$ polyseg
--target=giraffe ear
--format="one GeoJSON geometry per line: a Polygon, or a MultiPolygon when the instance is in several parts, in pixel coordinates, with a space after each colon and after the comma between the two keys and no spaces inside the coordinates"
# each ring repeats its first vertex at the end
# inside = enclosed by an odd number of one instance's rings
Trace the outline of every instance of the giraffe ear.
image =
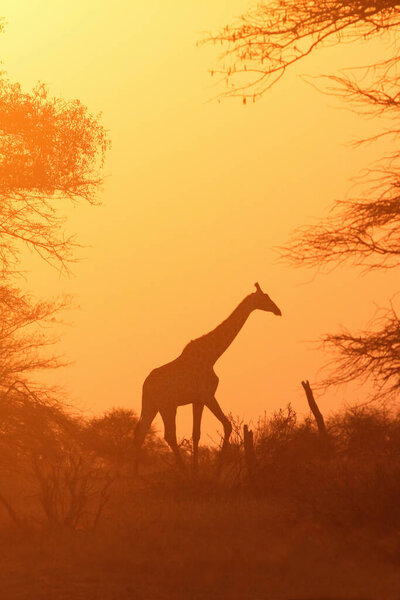
{"type": "Polygon", "coordinates": [[[259,284],[258,283],[257,281],[254,285],[255,285],[257,292],[259,292],[263,293],[259,284]]]}

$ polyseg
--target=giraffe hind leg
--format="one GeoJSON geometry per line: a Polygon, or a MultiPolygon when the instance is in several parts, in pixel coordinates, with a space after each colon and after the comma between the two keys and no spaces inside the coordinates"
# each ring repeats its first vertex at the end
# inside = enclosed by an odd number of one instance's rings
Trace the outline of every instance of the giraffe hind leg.
{"type": "Polygon", "coordinates": [[[143,400],[141,415],[137,423],[135,431],[134,440],[134,473],[137,473],[139,463],[140,453],[141,448],[145,439],[145,437],[158,411],[155,407],[148,403],[143,400]]]}
{"type": "Polygon", "coordinates": [[[217,464],[217,470],[216,472],[218,477],[220,476],[224,460],[226,456],[229,445],[229,440],[232,430],[232,425],[229,419],[223,412],[216,399],[213,396],[213,398],[205,402],[205,404],[221,423],[224,429],[224,435],[222,447],[217,464]]]}
{"type": "Polygon", "coordinates": [[[181,471],[185,472],[185,467],[178,445],[176,435],[176,407],[175,409],[167,410],[160,411],[164,423],[165,431],[164,436],[165,440],[168,444],[172,450],[175,456],[178,466],[181,471]]]}
{"type": "Polygon", "coordinates": [[[192,437],[193,445],[193,472],[196,473],[198,469],[198,447],[200,438],[201,430],[201,421],[204,405],[205,404],[199,403],[193,403],[193,433],[192,437]]]}

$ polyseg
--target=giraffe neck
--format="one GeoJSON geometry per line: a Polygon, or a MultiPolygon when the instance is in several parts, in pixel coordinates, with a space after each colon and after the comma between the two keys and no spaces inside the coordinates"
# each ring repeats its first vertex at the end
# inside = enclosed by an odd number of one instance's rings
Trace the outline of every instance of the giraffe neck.
{"type": "Polygon", "coordinates": [[[192,357],[210,364],[214,364],[230,345],[236,337],[254,308],[253,298],[253,294],[244,299],[225,320],[209,333],[190,342],[184,349],[183,354],[188,357],[192,357]]]}

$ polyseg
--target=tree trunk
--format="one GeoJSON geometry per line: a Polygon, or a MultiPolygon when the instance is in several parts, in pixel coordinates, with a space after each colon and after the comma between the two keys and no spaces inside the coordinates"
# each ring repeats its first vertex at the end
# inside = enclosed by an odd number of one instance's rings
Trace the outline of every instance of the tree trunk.
{"type": "Polygon", "coordinates": [[[326,450],[331,450],[331,440],[326,428],[323,416],[319,409],[314,397],[310,384],[308,380],[301,382],[306,394],[307,400],[310,408],[313,414],[317,424],[319,433],[323,448],[326,450]]]}

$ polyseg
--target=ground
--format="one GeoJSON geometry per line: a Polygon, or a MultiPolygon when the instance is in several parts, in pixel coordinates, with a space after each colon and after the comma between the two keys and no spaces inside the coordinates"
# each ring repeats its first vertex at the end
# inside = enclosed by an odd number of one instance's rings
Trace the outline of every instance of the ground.
{"type": "Polygon", "coordinates": [[[225,496],[187,497],[183,498],[154,496],[132,498],[119,505],[119,512],[109,511],[96,531],[20,533],[12,529],[4,529],[1,542],[1,567],[0,578],[1,600],[184,600],[346,599],[397,600],[400,596],[400,559],[397,536],[388,536],[373,547],[369,533],[333,530],[320,525],[306,515],[299,515],[293,507],[283,506],[267,497],[230,493],[225,496]]]}

